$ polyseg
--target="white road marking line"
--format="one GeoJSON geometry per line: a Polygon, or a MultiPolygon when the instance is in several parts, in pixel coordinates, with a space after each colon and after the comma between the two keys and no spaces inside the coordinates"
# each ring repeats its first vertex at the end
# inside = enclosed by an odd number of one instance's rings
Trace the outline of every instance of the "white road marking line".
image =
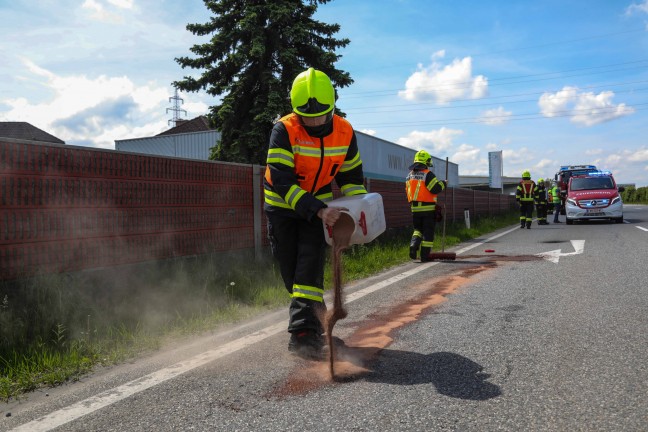
{"type": "Polygon", "coordinates": [[[583,253],[584,249],[585,240],[570,240],[571,243],[574,249],[574,252],[562,253],[562,250],[560,249],[550,251],[536,254],[535,255],[555,263],[559,263],[560,256],[569,256],[581,254],[583,253]]]}
{"type": "Polygon", "coordinates": [[[641,230],[646,231],[648,232],[648,228],[640,227],[642,226],[637,226],[637,228],[641,230]]]}
{"type": "MultiPolygon", "coordinates": [[[[180,362],[114,388],[107,390],[92,397],[88,398],[19,426],[11,430],[17,432],[38,432],[50,430],[77,419],[159,384],[218,359],[252,345],[286,330],[286,323],[282,321],[258,331],[225,344],[216,349],[207,351],[185,361],[180,362]]],[[[425,270],[434,265],[438,265],[441,262],[428,262],[419,266],[366,288],[360,290],[347,296],[346,302],[350,303],[378,290],[425,270]]],[[[489,238],[483,242],[472,244],[457,251],[458,255],[516,230],[516,227],[489,238]]]]}

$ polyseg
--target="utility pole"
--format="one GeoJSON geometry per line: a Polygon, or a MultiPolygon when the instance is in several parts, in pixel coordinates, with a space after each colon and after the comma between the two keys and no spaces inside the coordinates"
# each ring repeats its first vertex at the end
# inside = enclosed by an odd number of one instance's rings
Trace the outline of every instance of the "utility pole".
{"type": "Polygon", "coordinates": [[[169,97],[169,101],[173,103],[173,107],[165,109],[167,114],[171,110],[173,113],[173,119],[168,120],[168,124],[175,128],[179,119],[179,113],[183,113],[187,116],[187,111],[180,108],[181,103],[184,103],[183,99],[179,97],[177,86],[173,97],[169,97]]]}

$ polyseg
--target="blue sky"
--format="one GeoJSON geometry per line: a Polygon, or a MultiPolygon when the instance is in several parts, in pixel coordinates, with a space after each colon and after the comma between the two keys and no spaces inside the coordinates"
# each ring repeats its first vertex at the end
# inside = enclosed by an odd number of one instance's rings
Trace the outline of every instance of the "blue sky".
{"type": "MultiPolygon", "coordinates": [[[[338,104],[356,129],[417,150],[426,149],[436,156],[459,164],[459,175],[488,174],[488,151],[503,151],[504,175],[519,176],[524,169],[530,169],[534,178],[551,177],[561,165],[591,163],[613,171],[618,182],[648,186],[648,0],[497,1],[425,0],[335,0],[319,7],[318,20],[342,25],[337,36],[351,39],[337,66],[350,73],[355,83],[341,90],[338,104]]],[[[69,144],[114,149],[114,140],[155,135],[169,127],[172,90],[170,83],[196,71],[182,70],[173,58],[188,55],[192,44],[207,42],[186,31],[185,24],[207,22],[209,13],[201,0],[28,0],[11,2],[0,0],[3,34],[0,43],[0,121],[26,121],[57,136],[69,144]]],[[[188,119],[205,113],[214,99],[203,92],[180,94],[188,119]]]]}

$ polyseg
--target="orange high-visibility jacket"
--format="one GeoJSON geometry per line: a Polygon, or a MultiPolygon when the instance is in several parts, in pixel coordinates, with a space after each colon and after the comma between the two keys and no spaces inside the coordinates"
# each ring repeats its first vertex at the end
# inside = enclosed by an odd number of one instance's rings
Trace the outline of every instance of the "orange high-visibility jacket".
{"type": "Polygon", "coordinates": [[[271,145],[268,152],[264,186],[266,210],[283,209],[296,211],[304,215],[311,214],[315,207],[326,207],[323,203],[333,199],[331,184],[334,179],[345,196],[367,193],[363,183],[362,163],[352,127],[344,118],[333,115],[332,133],[323,137],[312,137],[302,125],[297,115],[293,113],[283,117],[280,121],[287,133],[287,142],[271,145]],[[319,204],[313,203],[313,197],[317,199],[319,204]]]}
{"type": "Polygon", "coordinates": [[[406,184],[407,197],[409,202],[418,201],[418,202],[435,203],[437,202],[437,194],[433,194],[428,188],[425,182],[427,174],[431,171],[428,168],[423,170],[414,170],[409,173],[407,177],[406,184]]]}

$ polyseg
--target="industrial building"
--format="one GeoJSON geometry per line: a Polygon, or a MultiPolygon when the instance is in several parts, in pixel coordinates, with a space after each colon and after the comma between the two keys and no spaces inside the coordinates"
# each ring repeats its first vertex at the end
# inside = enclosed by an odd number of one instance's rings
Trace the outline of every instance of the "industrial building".
{"type": "MultiPolygon", "coordinates": [[[[181,121],[174,127],[156,136],[119,140],[115,140],[115,149],[120,151],[201,160],[209,160],[210,148],[216,146],[220,136],[219,132],[210,128],[205,118],[201,116],[187,121],[181,121]]],[[[369,178],[393,181],[402,181],[407,175],[416,151],[412,149],[360,132],[356,131],[358,145],[363,162],[363,166],[365,177],[369,178]]],[[[448,162],[448,182],[451,187],[460,187],[458,164],[448,162]]],[[[446,161],[433,156],[434,172],[440,178],[445,178],[446,161]]]]}

